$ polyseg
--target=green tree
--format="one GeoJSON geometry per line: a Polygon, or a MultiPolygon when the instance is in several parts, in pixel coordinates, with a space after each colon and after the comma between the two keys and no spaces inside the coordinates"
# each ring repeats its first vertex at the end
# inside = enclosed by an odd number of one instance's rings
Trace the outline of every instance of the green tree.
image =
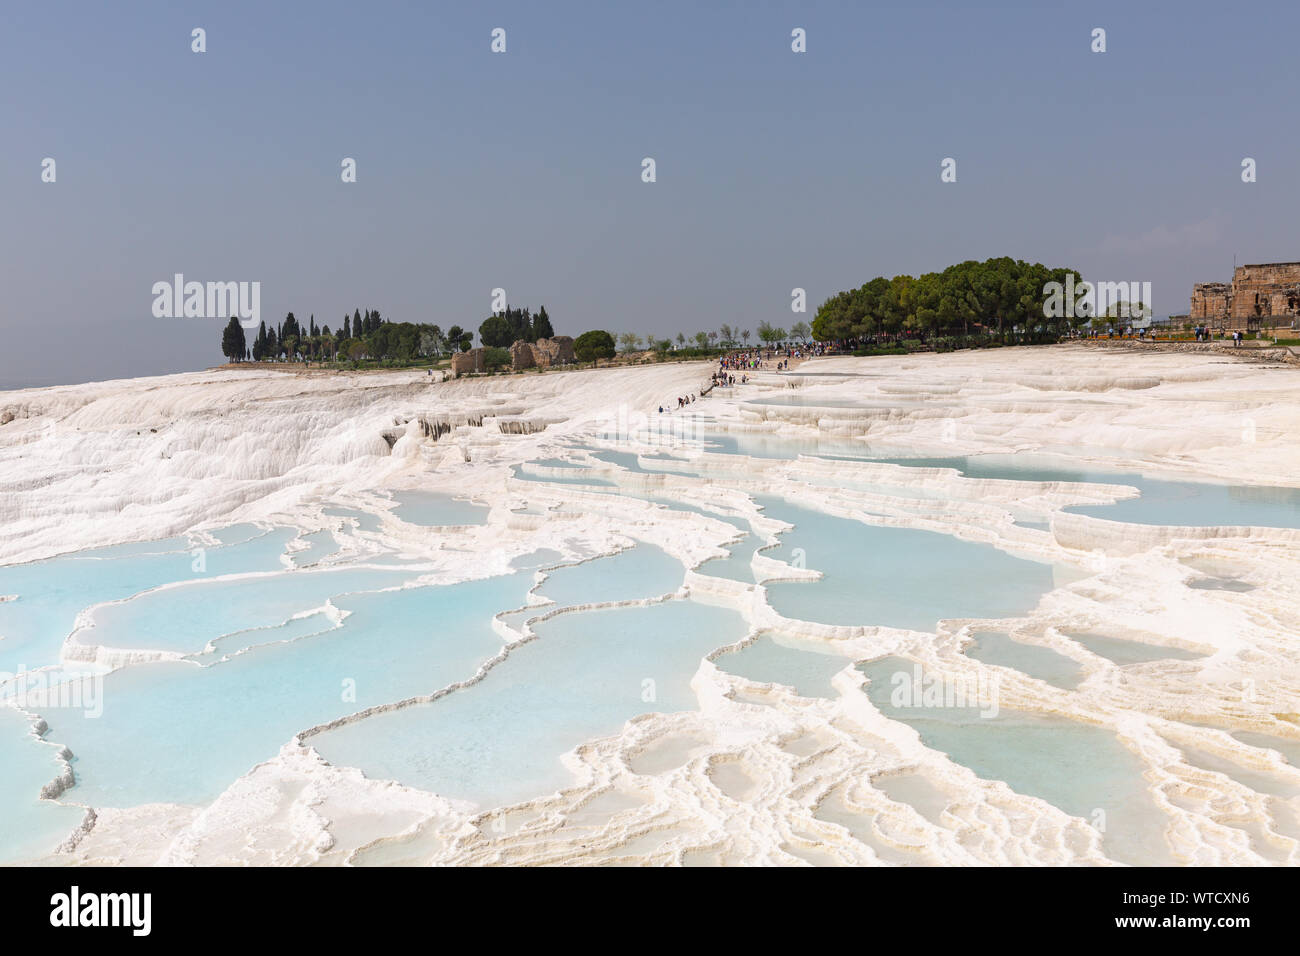
{"type": "Polygon", "coordinates": [[[229,322],[222,332],[222,353],[232,362],[238,363],[244,360],[246,353],[246,345],[244,331],[236,317],[232,316],[229,322]]]}
{"type": "Polygon", "coordinates": [[[479,337],[482,344],[487,347],[505,348],[511,345],[515,340],[515,331],[507,319],[501,315],[492,315],[479,326],[479,337]]]}
{"type": "Polygon", "coordinates": [[[550,338],[554,337],[554,332],[551,321],[547,313],[544,304],[533,319],[532,326],[532,331],[534,336],[534,340],[542,338],[550,338]]]}
{"type": "Polygon", "coordinates": [[[436,357],[442,350],[444,346],[443,333],[438,325],[423,325],[420,331],[420,355],[427,357],[436,357]]]}
{"type": "Polygon", "coordinates": [[[627,353],[633,352],[639,350],[641,342],[640,336],[633,332],[624,332],[619,334],[618,341],[620,351],[627,353]]]}
{"type": "Polygon", "coordinates": [[[575,357],[582,362],[590,361],[597,365],[600,358],[610,359],[615,353],[615,343],[613,337],[605,330],[591,330],[581,334],[574,342],[575,357]]]}
{"type": "Polygon", "coordinates": [[[458,325],[454,325],[447,331],[447,339],[449,347],[453,350],[458,350],[461,352],[468,352],[472,345],[472,335],[464,330],[458,325]]]}

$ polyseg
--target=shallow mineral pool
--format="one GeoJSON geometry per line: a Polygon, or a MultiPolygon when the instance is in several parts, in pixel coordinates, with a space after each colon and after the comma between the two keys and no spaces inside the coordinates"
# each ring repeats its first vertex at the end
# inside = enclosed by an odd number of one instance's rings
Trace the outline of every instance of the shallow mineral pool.
{"type": "Polygon", "coordinates": [[[447,494],[419,491],[394,492],[393,497],[396,504],[392,514],[408,523],[423,526],[443,526],[480,525],[486,523],[490,508],[447,494]]]}
{"type": "Polygon", "coordinates": [[[619,731],[625,721],[639,714],[694,709],[697,703],[689,683],[705,654],[744,635],[745,623],[735,611],[689,601],[677,600],[659,604],[565,614],[534,625],[538,639],[517,647],[480,682],[429,703],[377,715],[312,737],[311,744],[330,762],[358,767],[372,778],[389,779],[486,806],[515,802],[562,788],[573,781],[559,756],[584,741],[619,731]]]}
{"type": "Polygon", "coordinates": [[[892,699],[896,686],[894,674],[913,673],[914,665],[902,659],[887,657],[859,666],[868,679],[867,696],[881,712],[914,728],[927,747],[946,754],[984,779],[1005,781],[1016,792],[1043,800],[1098,827],[1105,852],[1114,859],[1134,864],[1155,865],[1170,862],[1170,851],[1162,835],[1171,822],[1157,807],[1142,773],[1142,762],[1107,729],[1060,718],[1000,709],[995,716],[988,716],[990,708],[911,706],[904,696],[899,706],[892,699]]]}
{"type": "Polygon", "coordinates": [[[758,497],[766,515],[794,524],[794,529],[781,535],[779,546],[766,552],[767,556],[823,573],[819,581],[773,581],[766,585],[771,605],[786,617],[839,625],[880,625],[931,631],[942,618],[1004,618],[1030,610],[1054,584],[1052,565],[1018,558],[991,546],[929,531],[872,525],[797,506],[780,499],[758,497]],[[952,581],[961,581],[961,588],[950,587],[952,581]]]}
{"type": "Polygon", "coordinates": [[[851,659],[828,651],[824,646],[790,637],[765,634],[743,648],[720,655],[716,660],[717,666],[725,671],[758,683],[775,683],[790,686],[799,696],[833,698],[839,696],[830,682],[832,678],[851,663],[851,659]]]}
{"type": "Polygon", "coordinates": [[[963,649],[967,656],[985,663],[1010,668],[1066,690],[1075,690],[1082,681],[1083,669],[1076,661],[1050,648],[1015,640],[1005,633],[980,630],[972,635],[972,642],[963,649]]]}

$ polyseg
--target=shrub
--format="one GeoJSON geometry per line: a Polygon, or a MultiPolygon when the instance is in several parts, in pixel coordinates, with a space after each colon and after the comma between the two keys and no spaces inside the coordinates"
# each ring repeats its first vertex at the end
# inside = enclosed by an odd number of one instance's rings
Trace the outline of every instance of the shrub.
{"type": "Polygon", "coordinates": [[[589,361],[596,362],[601,358],[610,359],[615,353],[615,345],[613,337],[605,330],[591,330],[581,334],[574,342],[575,357],[578,361],[585,362],[589,361]]]}

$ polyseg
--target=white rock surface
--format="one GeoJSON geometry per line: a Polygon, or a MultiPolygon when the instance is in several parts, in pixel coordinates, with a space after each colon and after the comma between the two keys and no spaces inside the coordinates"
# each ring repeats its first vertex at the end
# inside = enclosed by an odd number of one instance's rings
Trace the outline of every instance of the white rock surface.
{"type": "MultiPolygon", "coordinates": [[[[746,493],[771,493],[859,520],[942,531],[1054,562],[1072,572],[1026,616],[991,624],[1077,660],[1086,677],[1073,693],[961,655],[973,623],[946,620],[937,633],[808,624],[781,618],[759,588],[688,573],[687,590],[739,609],[752,625],[819,642],[845,658],[836,700],[802,699],[780,685],[755,685],[702,661],[693,681],[698,711],[643,717],[566,755],[574,786],[509,808],[473,808],[324,763],[310,748],[311,728],[236,781],[211,805],[103,809],[47,863],[174,864],[437,863],[1110,864],[1091,823],[984,779],[923,746],[913,729],[883,717],[861,692],[852,661],[900,653],[953,680],[997,675],[1002,706],[1108,728],[1141,762],[1170,861],[1197,865],[1300,863],[1300,771],[1274,751],[1244,745],[1224,731],[1249,729],[1300,741],[1300,532],[1263,529],[1168,529],[1059,514],[1062,507],[1131,497],[1129,487],[969,480],[951,471],[807,458],[745,460],[738,480],[736,457],[692,452],[700,477],[634,474],[585,458],[626,489],[726,507],[769,536],[781,525],[758,514],[746,493]],[[1064,636],[1088,629],[1206,653],[1195,661],[1166,660],[1121,668],[1064,636]],[[923,778],[948,804],[938,816],[891,798],[877,783],[887,774],[923,778]],[[1190,589],[1194,563],[1227,565],[1255,587],[1250,593],[1190,589]],[[1273,795],[1187,761],[1185,747],[1278,781],[1273,795]],[[1012,524],[1012,509],[1056,512],[1051,533],[1012,524]],[[918,498],[853,491],[852,484],[901,484],[918,498]]],[[[0,410],[14,418],[0,428],[0,561],[10,563],[124,541],[156,538],[252,520],[323,528],[322,499],[373,505],[376,490],[412,487],[472,494],[495,504],[488,526],[463,530],[454,556],[429,545],[396,521],[384,522],[384,539],[425,558],[436,581],[503,573],[513,556],[549,546],[573,558],[652,541],[693,569],[736,537],[733,526],[632,498],[512,479],[510,466],[536,458],[585,456],[556,443],[603,429],[667,428],[678,451],[692,450],[690,418],[654,410],[705,384],[710,367],[696,363],[428,382],[423,373],[294,375],[257,369],[3,393],[0,410]],[[534,434],[502,434],[495,417],[551,423],[534,434]],[[419,416],[454,423],[436,443],[423,437],[419,416]]],[[[1300,483],[1300,373],[1201,355],[1123,352],[1066,346],[921,356],[818,360],[691,406],[729,429],[805,437],[811,428],[946,456],[1065,447],[1083,459],[1168,476],[1276,486],[1300,483]],[[864,400],[867,410],[745,405],[740,399],[798,393],[864,400]],[[861,378],[800,376],[811,371],[863,373],[861,378]]],[[[807,574],[759,554],[754,565],[772,578],[807,574]]],[[[99,656],[109,666],[131,666],[128,652],[99,656]]],[[[365,535],[342,543],[364,555],[365,535]]]]}

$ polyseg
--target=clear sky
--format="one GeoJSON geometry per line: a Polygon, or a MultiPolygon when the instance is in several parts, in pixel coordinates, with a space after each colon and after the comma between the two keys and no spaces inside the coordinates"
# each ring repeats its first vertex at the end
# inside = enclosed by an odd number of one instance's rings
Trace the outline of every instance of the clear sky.
{"type": "Polygon", "coordinates": [[[731,325],[791,324],[790,289],[807,289],[810,317],[825,297],[879,275],[933,271],[964,259],[1006,255],[1079,269],[1091,280],[1151,281],[1156,315],[1186,311],[1193,281],[1229,281],[1233,262],[1299,261],[1300,133],[1295,102],[1300,5],[1289,3],[852,3],[848,2],[126,3],[6,4],[0,37],[3,308],[0,386],[73,382],[201,368],[220,363],[220,320],[153,318],[151,285],[180,272],[193,281],[261,281],[263,318],[279,321],[287,311],[337,327],[344,313],[373,306],[390,319],[478,327],[500,286],[512,305],[546,305],[559,334],[598,328],[672,334],[731,325]],[[940,183],[940,161],[957,159],[957,183],[940,183]],[[207,53],[191,53],[191,28],[206,29],[207,53]],[[1258,182],[1241,182],[1242,157],[1257,160],[1258,182]],[[506,29],[507,53],[490,52],[492,28],[506,29]],[[1092,28],[1106,29],[1107,53],[1090,52],[1092,28]],[[341,182],[342,158],[356,158],[358,182],[341,182]],[[641,182],[641,160],[656,159],[657,183],[641,182]],[[807,30],[807,53],[791,52],[793,28],[807,30]],[[41,182],[43,158],[56,159],[57,182],[41,182]]]}

